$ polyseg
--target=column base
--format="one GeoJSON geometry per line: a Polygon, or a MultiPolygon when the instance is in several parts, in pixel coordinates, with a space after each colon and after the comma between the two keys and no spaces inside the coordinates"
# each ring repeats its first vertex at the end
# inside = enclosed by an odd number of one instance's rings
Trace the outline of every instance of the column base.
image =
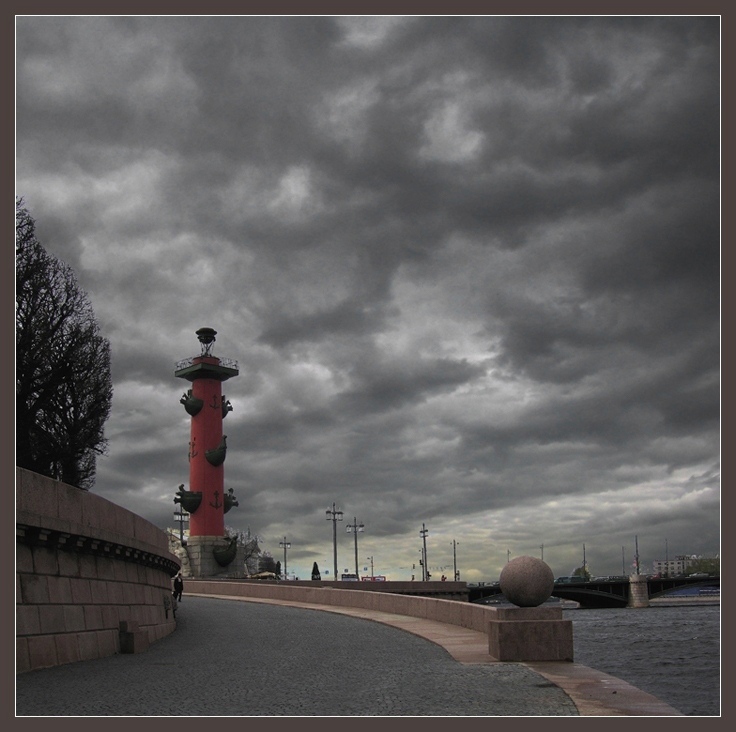
{"type": "Polygon", "coordinates": [[[562,619],[562,608],[519,608],[494,608],[496,618],[490,621],[488,630],[489,646],[489,655],[500,661],[560,661],[573,662],[573,642],[572,621],[562,619]]]}
{"type": "Polygon", "coordinates": [[[633,608],[646,608],[650,606],[648,590],[648,581],[645,575],[637,574],[629,576],[629,596],[628,607],[633,608]]]}
{"type": "Polygon", "coordinates": [[[228,565],[223,567],[216,561],[213,551],[216,547],[223,547],[226,543],[224,537],[208,536],[189,536],[186,547],[189,560],[189,576],[193,578],[226,577],[245,577],[244,560],[244,547],[237,547],[237,552],[234,560],[228,565]]]}

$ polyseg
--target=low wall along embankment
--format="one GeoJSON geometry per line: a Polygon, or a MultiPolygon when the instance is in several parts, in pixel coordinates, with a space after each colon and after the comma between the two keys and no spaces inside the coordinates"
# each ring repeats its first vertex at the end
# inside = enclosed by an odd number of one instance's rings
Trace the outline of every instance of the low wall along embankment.
{"type": "Polygon", "coordinates": [[[180,561],[170,552],[167,534],[139,516],[103,498],[18,467],[16,474],[16,673],[83,660],[90,660],[120,653],[141,651],[175,630],[176,623],[171,594],[171,578],[180,569],[180,561]]]}
{"type": "MultiPolygon", "coordinates": [[[[230,580],[226,581],[188,578],[186,582],[185,593],[190,594],[272,600],[302,604],[360,608],[393,614],[423,618],[460,626],[486,633],[488,622],[495,616],[492,608],[463,601],[413,596],[409,595],[375,590],[373,586],[354,590],[343,588],[337,589],[326,586],[313,586],[308,583],[296,584],[230,580]]],[[[348,582],[339,585],[349,586],[348,582]]]]}

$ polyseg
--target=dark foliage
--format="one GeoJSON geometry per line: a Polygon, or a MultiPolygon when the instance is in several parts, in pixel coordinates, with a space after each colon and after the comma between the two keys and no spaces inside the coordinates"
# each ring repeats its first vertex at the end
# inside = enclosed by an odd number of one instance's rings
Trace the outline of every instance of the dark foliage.
{"type": "Polygon", "coordinates": [[[48,253],[36,238],[35,222],[20,199],[16,199],[16,465],[86,490],[94,486],[97,456],[106,452],[104,425],[110,413],[112,394],[109,341],[101,336],[88,296],[78,285],[72,269],[48,253]]]}
{"type": "Polygon", "coordinates": [[[279,574],[280,570],[280,562],[278,565],[275,559],[270,555],[265,553],[259,557],[259,572],[271,572],[275,574],[279,574]]]}

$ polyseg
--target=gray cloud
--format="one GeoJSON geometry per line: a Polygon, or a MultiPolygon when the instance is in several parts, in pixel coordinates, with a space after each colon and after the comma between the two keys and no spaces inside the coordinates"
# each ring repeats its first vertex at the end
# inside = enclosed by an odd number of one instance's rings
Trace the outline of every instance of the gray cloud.
{"type": "MultiPolygon", "coordinates": [[[[578,567],[583,542],[594,573],[619,573],[621,550],[637,537],[645,562],[660,557],[667,539],[671,553],[718,552],[720,547],[719,26],[718,17],[253,17],[17,16],[17,189],[35,218],[41,243],[73,267],[112,346],[114,397],[107,433],[111,453],[99,461],[96,491],[163,526],[171,526],[175,488],[188,480],[188,420],[177,400],[187,385],[174,379],[175,362],[198,351],[193,331],[205,325],[218,330],[215,354],[239,360],[240,372],[224,389],[234,408],[224,424],[229,443],[225,480],[241,501],[225,523],[258,533],[275,555],[285,534],[292,544],[289,566],[307,576],[314,560],[331,568],[331,531],[323,511],[334,502],[366,525],[361,554],[374,556],[377,570],[405,580],[418,556],[422,522],[429,526],[428,550],[438,564],[450,564],[453,538],[460,542],[459,567],[464,579],[494,579],[510,555],[543,553],[557,575],[578,567]]],[[[340,532],[340,554],[351,567],[352,539],[340,532]]]]}

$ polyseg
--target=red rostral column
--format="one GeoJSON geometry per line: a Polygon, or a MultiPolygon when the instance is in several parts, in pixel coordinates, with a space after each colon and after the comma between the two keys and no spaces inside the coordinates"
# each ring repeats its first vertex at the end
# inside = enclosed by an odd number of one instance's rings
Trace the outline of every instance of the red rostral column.
{"type": "Polygon", "coordinates": [[[223,433],[223,419],[232,408],[222,393],[222,382],[239,374],[236,361],[214,357],[211,352],[215,339],[216,331],[210,328],[200,328],[196,333],[201,344],[202,351],[200,356],[183,360],[176,364],[175,376],[190,381],[193,386],[180,400],[191,417],[191,432],[189,450],[189,490],[191,495],[181,500],[182,507],[189,511],[189,536],[223,537],[225,533],[224,514],[233,504],[232,495],[224,496],[224,462],[227,448],[226,437],[223,433]],[[199,492],[202,500],[193,500],[199,492]]]}

